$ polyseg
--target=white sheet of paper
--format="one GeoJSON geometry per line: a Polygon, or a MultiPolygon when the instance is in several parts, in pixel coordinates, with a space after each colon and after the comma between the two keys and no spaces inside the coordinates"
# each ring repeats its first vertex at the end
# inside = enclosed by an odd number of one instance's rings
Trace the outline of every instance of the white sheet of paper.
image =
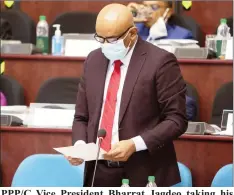
{"type": "MultiPolygon", "coordinates": [[[[91,143],[87,144],[80,144],[75,146],[63,147],[59,148],[55,148],[53,149],[60,153],[66,156],[69,156],[75,158],[80,158],[84,160],[85,161],[89,161],[96,160],[96,158],[98,150],[98,145],[97,145],[94,143],[91,143]]],[[[103,149],[100,149],[99,160],[100,160],[104,159],[102,155],[106,153],[103,149]]]]}
{"type": "Polygon", "coordinates": [[[226,50],[225,59],[232,60],[233,58],[233,38],[232,38],[228,40],[227,41],[226,50]]]}
{"type": "Polygon", "coordinates": [[[67,39],[65,45],[65,56],[70,56],[83,57],[87,57],[90,52],[100,47],[100,43],[99,43],[95,40],[79,40],[67,39]]]}
{"type": "Polygon", "coordinates": [[[73,122],[75,111],[76,110],[62,109],[58,109],[40,108],[35,108],[33,114],[32,121],[29,121],[28,124],[29,126],[44,127],[60,127],[62,128],[71,127],[73,122]]]}

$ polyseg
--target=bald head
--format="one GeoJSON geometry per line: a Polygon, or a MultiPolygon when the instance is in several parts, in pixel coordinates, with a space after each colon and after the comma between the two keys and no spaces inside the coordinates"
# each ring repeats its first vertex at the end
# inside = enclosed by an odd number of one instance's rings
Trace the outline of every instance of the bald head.
{"type": "Polygon", "coordinates": [[[114,37],[119,36],[123,33],[129,28],[133,26],[134,26],[134,22],[132,14],[128,8],[124,5],[120,4],[110,4],[106,6],[99,12],[96,23],[96,32],[99,36],[106,37],[114,37]]]}

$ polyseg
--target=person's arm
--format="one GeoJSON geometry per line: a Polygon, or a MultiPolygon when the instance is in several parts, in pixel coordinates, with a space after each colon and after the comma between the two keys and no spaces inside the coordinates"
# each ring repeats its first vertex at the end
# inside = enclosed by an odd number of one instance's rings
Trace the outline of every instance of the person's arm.
{"type": "Polygon", "coordinates": [[[85,83],[86,73],[88,58],[87,58],[84,64],[84,73],[80,81],[78,89],[77,98],[76,103],[75,112],[72,130],[72,139],[74,145],[77,141],[79,141],[87,142],[87,129],[89,117],[87,100],[86,93],[86,87],[85,83]]]}
{"type": "Polygon", "coordinates": [[[197,112],[197,106],[196,102],[193,98],[186,96],[186,114],[188,121],[194,121],[196,120],[197,112]]]}
{"type": "MultiPolygon", "coordinates": [[[[194,37],[191,31],[189,30],[188,29],[184,39],[194,39],[194,37]]],[[[199,41],[199,40],[198,39],[198,41],[199,41]]]]}
{"type": "Polygon", "coordinates": [[[157,100],[159,104],[160,108],[160,112],[161,122],[156,126],[154,128],[143,133],[141,136],[145,143],[150,153],[153,153],[168,143],[172,142],[173,140],[177,138],[185,132],[187,128],[186,109],[185,95],[186,93],[186,85],[183,79],[177,60],[173,54],[168,54],[162,59],[162,64],[157,72],[155,76],[155,89],[157,93],[157,100]]]}

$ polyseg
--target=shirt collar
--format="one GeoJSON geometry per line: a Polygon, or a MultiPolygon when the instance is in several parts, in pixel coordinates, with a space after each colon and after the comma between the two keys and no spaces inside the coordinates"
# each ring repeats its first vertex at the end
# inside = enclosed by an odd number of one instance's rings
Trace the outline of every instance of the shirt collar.
{"type": "MultiPolygon", "coordinates": [[[[128,65],[130,62],[134,49],[138,40],[137,38],[134,44],[130,50],[129,50],[127,54],[121,61],[123,64],[124,65],[128,65]]],[[[111,61],[112,66],[114,63],[114,61],[111,61]]]]}

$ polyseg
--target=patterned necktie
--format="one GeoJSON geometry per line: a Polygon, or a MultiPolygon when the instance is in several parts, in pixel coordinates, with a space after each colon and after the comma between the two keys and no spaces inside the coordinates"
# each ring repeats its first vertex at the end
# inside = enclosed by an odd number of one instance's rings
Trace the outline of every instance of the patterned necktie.
{"type": "Polygon", "coordinates": [[[118,60],[114,62],[114,70],[111,76],[108,87],[105,101],[104,106],[103,114],[102,116],[100,128],[105,129],[106,131],[106,136],[103,140],[101,144],[101,148],[106,151],[108,152],[111,148],[112,132],[114,119],[116,106],[117,98],[117,93],[119,88],[121,72],[120,71],[120,67],[122,63],[120,60],[118,60]]]}

